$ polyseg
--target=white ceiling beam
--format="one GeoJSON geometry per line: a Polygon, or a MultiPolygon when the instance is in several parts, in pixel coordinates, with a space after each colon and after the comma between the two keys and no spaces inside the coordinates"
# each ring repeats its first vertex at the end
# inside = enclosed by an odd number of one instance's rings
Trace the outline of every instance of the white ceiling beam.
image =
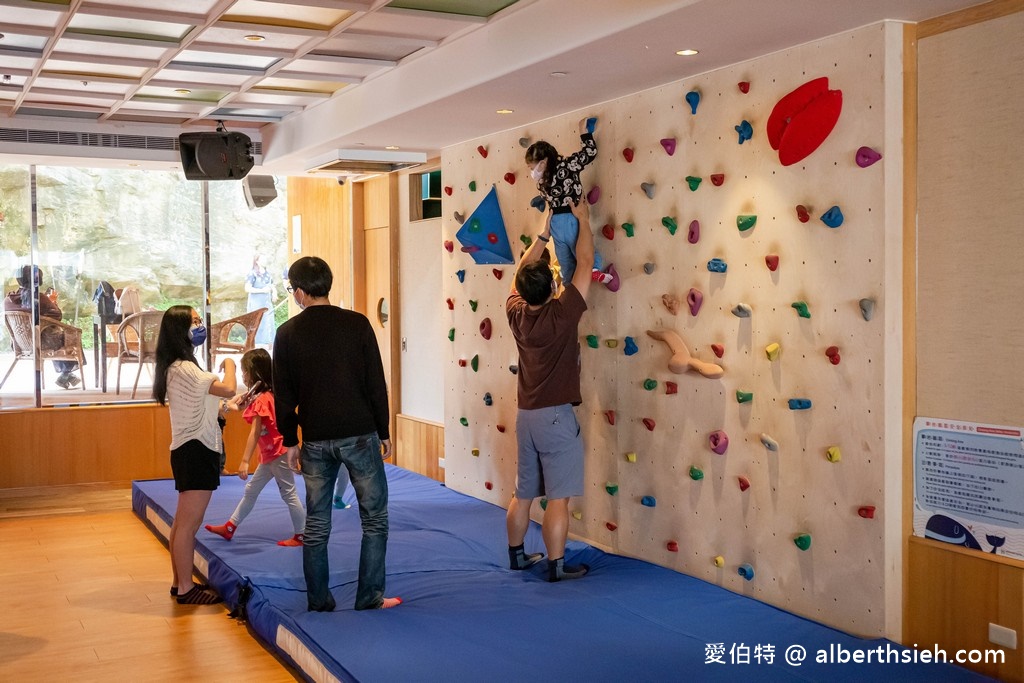
{"type": "Polygon", "coordinates": [[[96,64],[112,66],[120,66],[142,68],[146,69],[153,68],[158,62],[157,60],[99,55],[87,55],[78,53],[64,52],[52,52],[49,57],[49,60],[60,61],[67,61],[82,65],[87,68],[89,64],[96,64]]]}
{"type": "Polygon", "coordinates": [[[204,23],[206,19],[206,14],[130,7],[122,5],[108,5],[89,2],[83,2],[78,11],[79,14],[95,16],[102,16],[152,22],[158,22],[191,26],[204,23]]]}
{"type": "Polygon", "coordinates": [[[385,42],[391,45],[426,48],[435,48],[440,44],[438,40],[408,36],[402,36],[384,32],[350,29],[335,37],[342,39],[370,43],[376,43],[385,42]]]}
{"type": "Polygon", "coordinates": [[[146,87],[152,87],[174,89],[186,88],[193,91],[198,90],[205,90],[229,92],[238,92],[242,89],[237,85],[206,83],[199,83],[191,81],[164,79],[153,79],[147,82],[146,87]]]}
{"type": "Polygon", "coordinates": [[[377,12],[384,14],[401,15],[415,18],[428,19],[440,19],[468,24],[486,24],[489,18],[436,11],[403,8],[381,7],[377,12]]]}
{"type": "Polygon", "coordinates": [[[190,62],[172,62],[161,66],[161,69],[174,69],[199,72],[252,77],[263,77],[266,72],[263,68],[226,66],[206,64],[190,62]]]}
{"type": "Polygon", "coordinates": [[[335,73],[329,74],[292,70],[281,70],[267,76],[269,78],[278,78],[296,80],[312,80],[324,82],[330,82],[352,84],[363,83],[364,77],[341,75],[335,73]]]}
{"type": "Polygon", "coordinates": [[[273,48],[261,47],[254,45],[231,45],[220,43],[203,42],[195,41],[183,52],[192,51],[199,51],[220,54],[232,54],[280,59],[289,59],[294,55],[293,51],[273,48]]]}
{"type": "Polygon", "coordinates": [[[44,37],[50,36],[53,32],[52,27],[18,24],[4,23],[2,32],[8,36],[19,35],[27,36],[44,37]]]}
{"type": "Polygon", "coordinates": [[[43,70],[37,75],[37,79],[49,79],[66,80],[78,82],[84,81],[110,83],[124,85],[133,85],[137,83],[139,79],[101,74],[81,74],[62,72],[52,72],[43,70]]]}
{"type": "Polygon", "coordinates": [[[121,92],[101,92],[79,88],[74,90],[61,88],[33,87],[29,96],[46,95],[58,97],[78,97],[90,99],[111,100],[119,99],[123,96],[121,92]]]}
{"type": "Polygon", "coordinates": [[[254,33],[261,33],[295,35],[312,38],[326,38],[329,30],[304,27],[289,26],[280,24],[266,24],[251,22],[234,21],[230,19],[222,19],[215,22],[211,27],[231,30],[246,31],[254,33]]]}
{"type": "Polygon", "coordinates": [[[322,92],[298,89],[288,89],[265,87],[253,87],[246,91],[246,94],[251,94],[265,96],[280,96],[295,97],[319,100],[330,98],[333,94],[322,92]]]}
{"type": "Polygon", "coordinates": [[[329,54],[309,52],[301,57],[299,60],[310,61],[367,66],[382,68],[392,68],[397,66],[397,61],[391,60],[359,57],[336,54],[329,54]]]}
{"type": "Polygon", "coordinates": [[[123,36],[80,31],[71,29],[65,31],[60,39],[75,40],[102,44],[119,45],[128,45],[150,47],[155,47],[163,49],[177,49],[179,44],[175,41],[131,36],[123,36]]]}
{"type": "Polygon", "coordinates": [[[272,2],[275,4],[282,4],[291,5],[299,7],[312,7],[359,12],[364,12],[369,11],[372,5],[372,1],[344,0],[258,0],[262,2],[272,2]]]}

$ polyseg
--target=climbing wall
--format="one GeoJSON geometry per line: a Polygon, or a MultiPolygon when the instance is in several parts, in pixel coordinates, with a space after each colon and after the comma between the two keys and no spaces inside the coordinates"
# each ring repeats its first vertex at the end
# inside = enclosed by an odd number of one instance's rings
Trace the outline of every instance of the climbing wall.
{"type": "MultiPolygon", "coordinates": [[[[515,258],[524,251],[521,236],[538,234],[544,218],[529,202],[538,193],[523,161],[526,144],[544,138],[565,155],[579,148],[577,121],[596,115],[599,158],[583,173],[585,191],[598,186],[590,213],[597,247],[623,278],[618,293],[594,284],[580,328],[584,403],[578,409],[586,446],[586,494],[572,501],[571,534],[619,553],[637,556],[857,633],[878,635],[885,630],[884,431],[886,176],[898,187],[898,166],[872,162],[875,152],[898,154],[899,137],[886,135],[885,80],[899,68],[886,67],[886,27],[880,24],[443,150],[444,214],[444,313],[452,331],[445,371],[446,480],[450,487],[506,507],[515,483],[516,348],[503,313],[515,266],[476,263],[454,236],[494,185],[515,258]],[[669,371],[669,346],[646,335],[648,330],[675,330],[696,359],[723,367],[721,378],[669,371]],[[792,125],[779,147],[788,162],[818,138],[825,138],[807,157],[784,166],[767,133],[768,119],[782,96],[822,76],[828,84],[790,97],[775,117],[792,125]],[[664,303],[665,294],[681,302],[675,314],[664,303]],[[480,332],[486,318],[492,323],[489,341],[480,332]],[[841,112],[835,122],[836,92],[841,90],[841,112]],[[687,304],[700,294],[699,310],[687,304]]],[[[495,543],[503,543],[504,529],[495,529],[495,543]]]]}

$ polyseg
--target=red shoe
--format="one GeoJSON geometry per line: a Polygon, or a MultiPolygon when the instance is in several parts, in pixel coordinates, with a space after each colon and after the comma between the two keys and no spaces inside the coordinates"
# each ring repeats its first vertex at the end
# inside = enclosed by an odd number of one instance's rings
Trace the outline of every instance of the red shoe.
{"type": "Polygon", "coordinates": [[[205,525],[204,527],[206,530],[221,536],[225,539],[230,541],[232,539],[233,535],[237,528],[230,520],[223,525],[205,525]]]}
{"type": "Polygon", "coordinates": [[[300,533],[301,534],[296,534],[291,538],[279,541],[276,543],[280,546],[292,547],[303,546],[304,535],[300,533]]]}

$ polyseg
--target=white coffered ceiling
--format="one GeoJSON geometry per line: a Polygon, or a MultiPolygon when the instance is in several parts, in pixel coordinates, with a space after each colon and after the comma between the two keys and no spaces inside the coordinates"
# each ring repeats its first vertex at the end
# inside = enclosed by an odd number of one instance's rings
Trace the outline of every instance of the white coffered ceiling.
{"type": "Polygon", "coordinates": [[[312,159],[342,148],[384,149],[387,145],[434,154],[445,146],[561,113],[884,19],[917,21],[978,4],[976,0],[95,0],[0,0],[0,129],[32,126],[42,121],[51,129],[66,125],[123,131],[213,129],[218,121],[262,139],[263,162],[270,170],[301,173],[312,159]],[[687,46],[701,50],[697,57],[681,58],[674,52],[687,46]]]}

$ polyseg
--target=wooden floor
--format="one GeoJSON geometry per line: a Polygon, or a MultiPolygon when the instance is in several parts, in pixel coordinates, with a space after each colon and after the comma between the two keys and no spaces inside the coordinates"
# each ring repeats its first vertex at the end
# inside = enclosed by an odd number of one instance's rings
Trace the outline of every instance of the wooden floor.
{"type": "Polygon", "coordinates": [[[168,681],[293,681],[302,679],[263,647],[243,625],[228,617],[224,606],[180,606],[169,596],[170,568],[167,550],[130,510],[130,484],[119,484],[0,490],[0,681],[102,681],[123,680],[168,681]]]}

